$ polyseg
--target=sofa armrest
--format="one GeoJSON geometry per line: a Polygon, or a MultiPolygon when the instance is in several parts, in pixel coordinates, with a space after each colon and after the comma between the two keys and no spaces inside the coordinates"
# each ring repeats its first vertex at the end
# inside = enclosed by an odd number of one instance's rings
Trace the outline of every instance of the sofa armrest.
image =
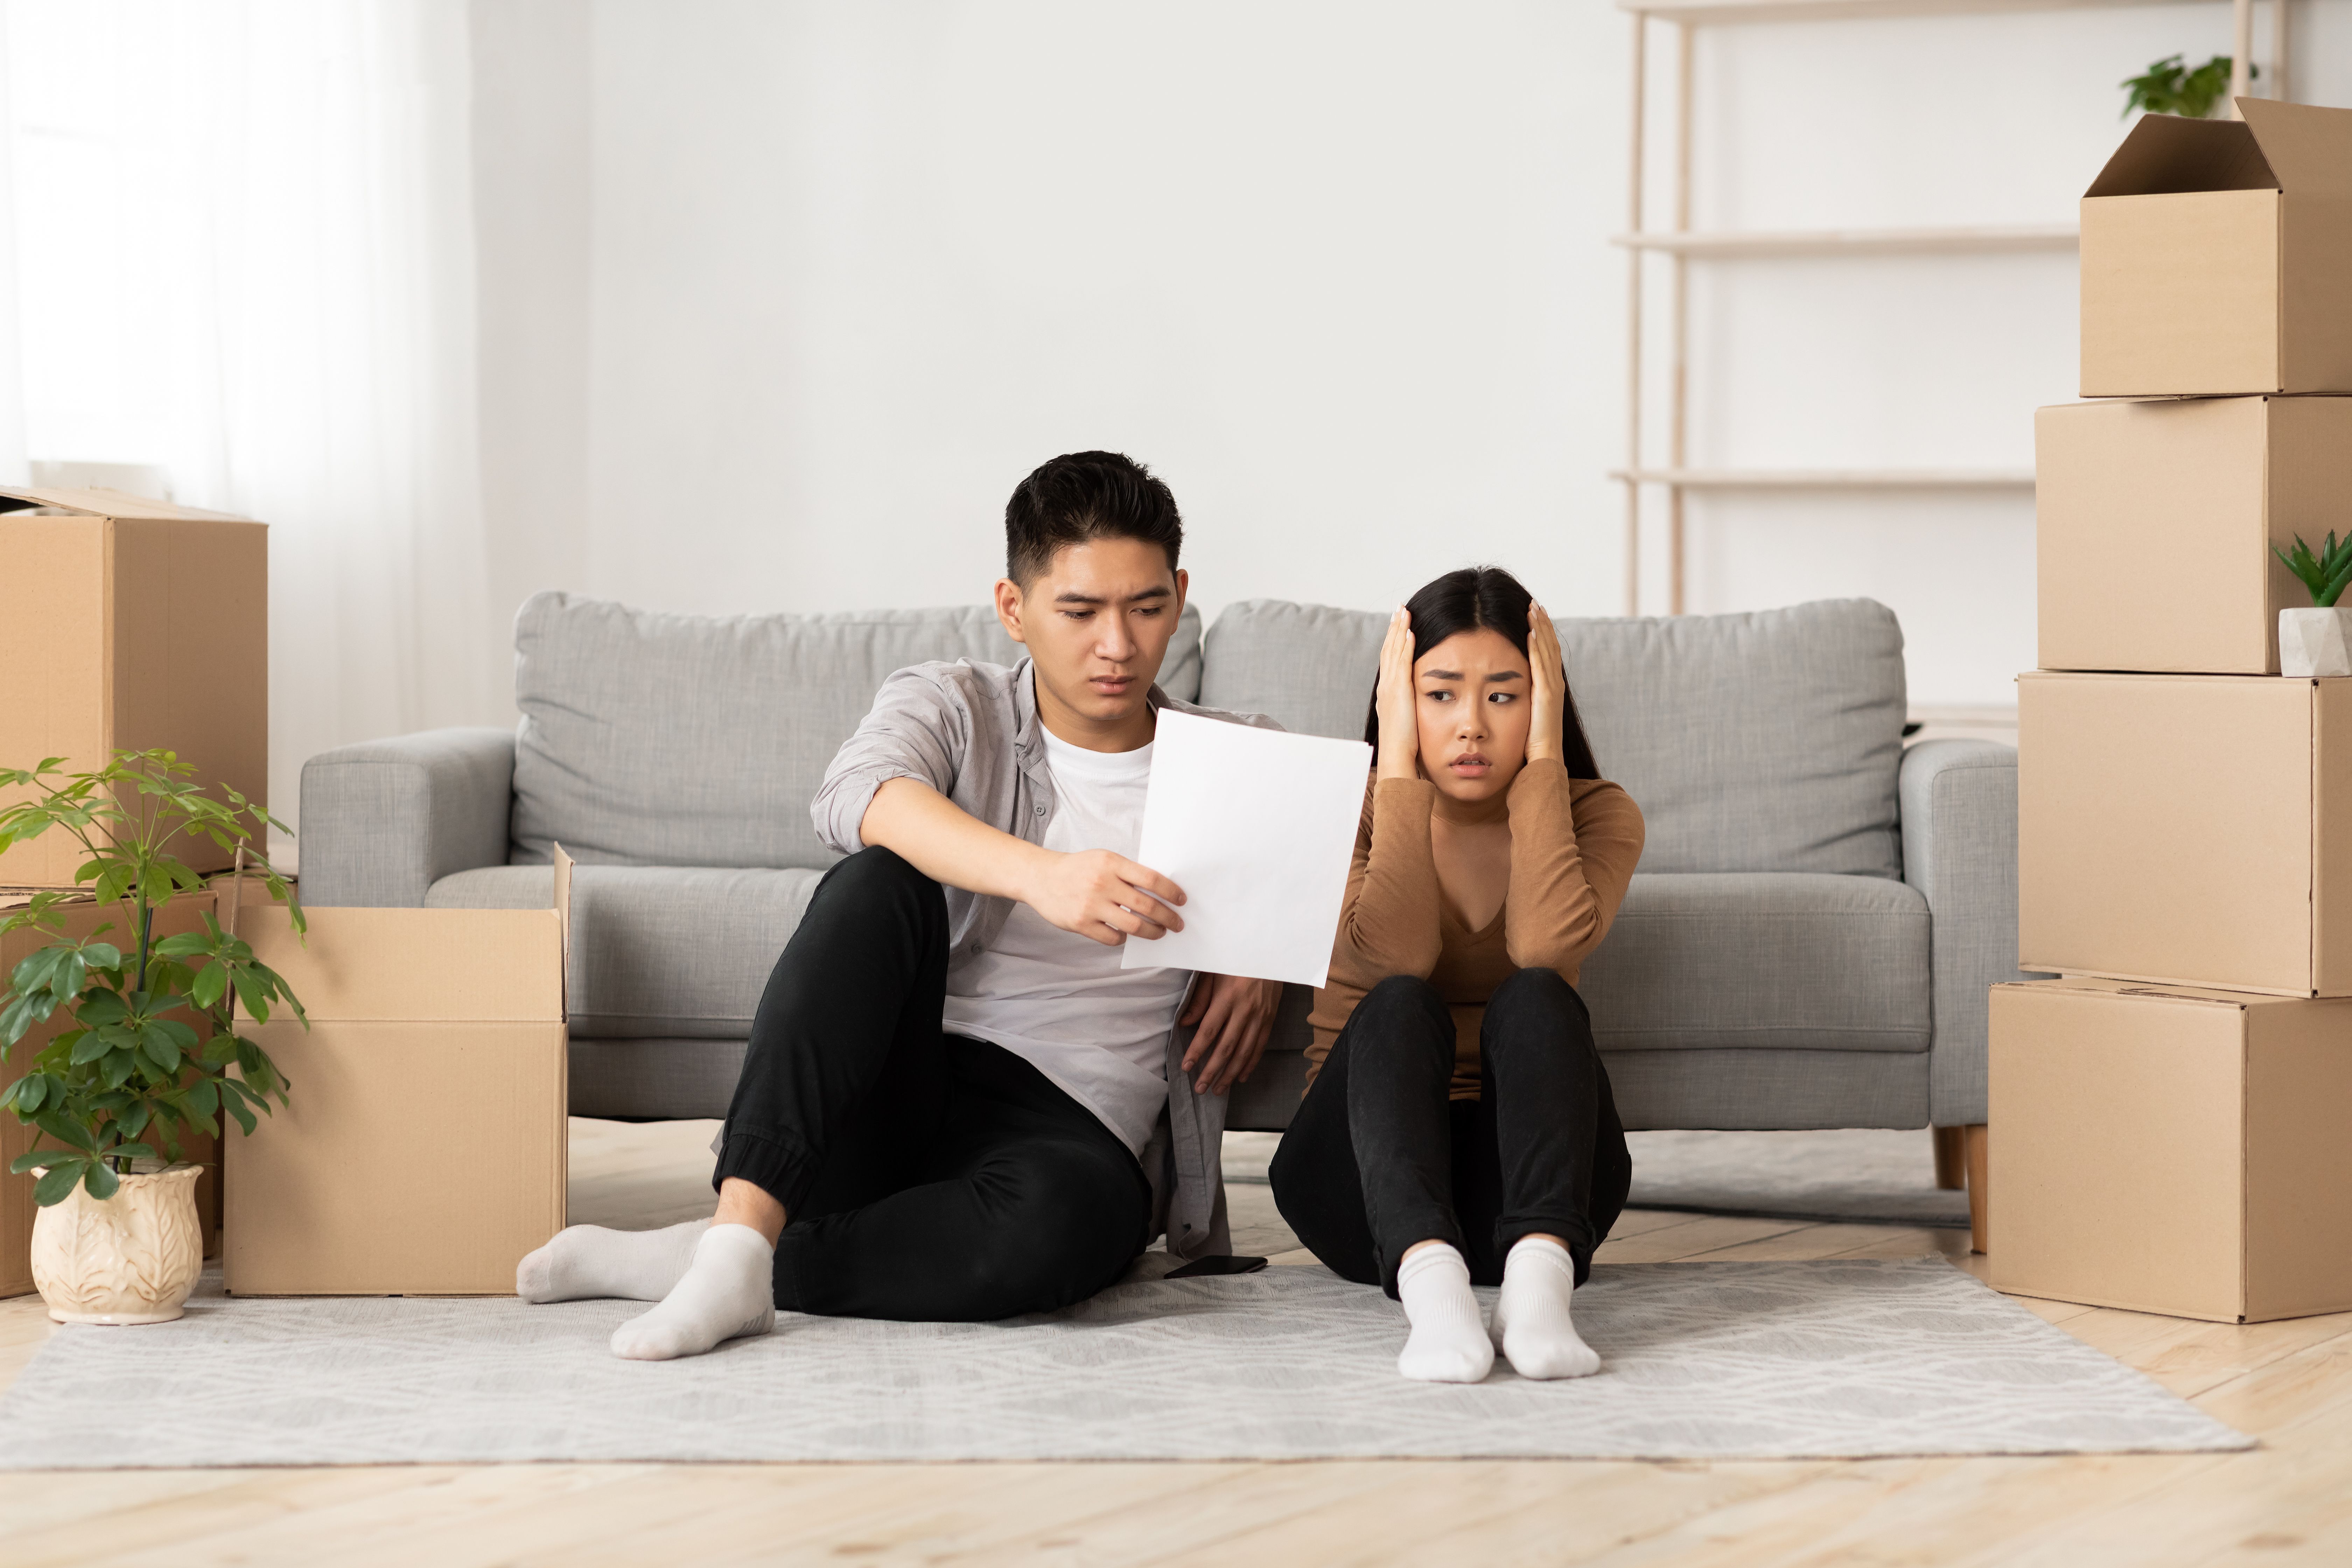
{"type": "Polygon", "coordinates": [[[1947,739],[1923,742],[1906,750],[1900,767],[1899,792],[1905,880],[1927,898],[1932,920],[1932,1034],[1930,1118],[1937,1127],[1985,1122],[1989,987],[2024,977],[2018,969],[2018,888],[2017,752],[2011,746],[1984,741],[1947,739]]]}
{"type": "Polygon", "coordinates": [[[456,871],[508,863],[515,750],[514,732],[496,728],[442,729],[340,748],[309,759],[302,771],[299,829],[300,894],[306,903],[323,907],[421,907],[433,882],[456,871]]]}

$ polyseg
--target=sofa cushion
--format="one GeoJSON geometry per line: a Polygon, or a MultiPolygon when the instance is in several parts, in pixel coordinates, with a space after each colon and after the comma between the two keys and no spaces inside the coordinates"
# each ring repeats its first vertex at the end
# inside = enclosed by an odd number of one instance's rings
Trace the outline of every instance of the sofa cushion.
{"type": "Polygon", "coordinates": [[[1250,600],[1227,605],[1204,637],[1202,701],[1208,706],[1264,713],[1295,732],[1352,740],[1362,738],[1389,615],[1275,600],[1250,600]]]}
{"type": "MultiPolygon", "coordinates": [[[[1906,701],[1900,629],[1891,611],[1870,600],[1838,600],[1735,615],[1623,620],[1564,618],[1559,625],[1572,689],[1601,772],[1631,792],[1647,819],[1643,869],[1669,873],[1766,871],[1902,875],[1895,794],[1906,701]]],[[[1205,637],[1202,701],[1213,706],[1265,712],[1297,731],[1352,738],[1361,736],[1387,615],[1252,600],[1226,607],[1205,637]]]]}
{"type": "Polygon", "coordinates": [[[1581,971],[1579,988],[1591,1013],[1597,1041],[1604,1051],[1757,1047],[1809,1051],[1925,1052],[1931,1042],[1930,913],[1922,893],[1906,884],[1874,877],[1780,873],[1651,874],[1635,874],[1615,924],[1581,971]]]}
{"type": "MultiPolygon", "coordinates": [[[[567,985],[571,1032],[575,1038],[666,1038],[745,1039],[770,973],[804,911],[822,873],[807,869],[734,869],[581,865],[573,872],[567,985]]],[[[425,896],[427,908],[547,908],[551,899],[551,868],[500,867],[457,872],[435,882],[425,896]]]]}
{"type": "MultiPolygon", "coordinates": [[[[556,841],[583,864],[821,868],[835,858],[818,842],[807,809],[827,765],[890,672],[919,662],[962,659],[1013,664],[1021,655],[987,607],[718,618],[656,613],[551,591],[533,596],[517,615],[517,701],[522,715],[515,753],[512,859],[543,865],[556,841]]],[[[1187,607],[1161,674],[1161,686],[1180,700],[1198,698],[1200,617],[1187,607]]]]}

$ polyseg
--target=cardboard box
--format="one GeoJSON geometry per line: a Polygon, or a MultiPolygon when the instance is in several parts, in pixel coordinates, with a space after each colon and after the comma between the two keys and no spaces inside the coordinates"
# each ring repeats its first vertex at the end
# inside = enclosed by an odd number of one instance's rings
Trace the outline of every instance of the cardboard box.
{"type": "MultiPolygon", "coordinates": [[[[267,528],[262,524],[100,490],[0,489],[0,620],[12,633],[0,674],[0,765],[29,768],[46,757],[63,756],[70,770],[101,766],[112,751],[169,748],[194,765],[200,783],[230,785],[257,801],[266,800],[268,772],[267,528]]],[[[84,858],[69,837],[56,830],[0,854],[0,885],[68,886],[84,858]]],[[[185,856],[198,871],[222,868],[229,857],[208,843],[190,843],[185,856]]]]}
{"type": "Polygon", "coordinates": [[[2352,1310],[2352,1142],[2344,1135],[2345,1107],[2352,1104],[2352,1001],[2287,999],[2088,979],[2064,979],[1991,987],[1989,1076],[1991,1284],[2002,1291],[2222,1321],[2249,1321],[2352,1310]]]}
{"type": "Polygon", "coordinates": [[[2021,969],[2293,995],[2352,996],[2352,679],[2034,673],[2019,678],[2019,931],[2021,969]]]}
{"type": "Polygon", "coordinates": [[[225,1274],[232,1295],[510,1295],[518,1261],[564,1226],[567,1177],[567,1040],[563,969],[570,862],[558,854],[552,910],[308,909],[308,942],[298,938],[282,906],[243,910],[238,930],[305,1004],[310,1028],[282,1014],[239,1031],[264,1047],[290,1082],[290,1105],[227,1141],[225,1274]]]}
{"type": "Polygon", "coordinates": [[[2269,393],[2352,392],[2352,298],[2345,258],[2352,252],[2352,111],[2241,97],[2239,121],[2144,115],[2081,201],[2081,393],[2085,397],[2269,393]]]}
{"type": "MultiPolygon", "coordinates": [[[[0,1297],[24,1296],[36,1289],[29,1268],[30,1234],[36,1213],[33,1173],[7,1174],[7,1165],[36,1144],[36,1130],[18,1121],[13,1111],[0,1111],[0,1297]]],[[[206,1237],[206,1257],[215,1256],[220,1247],[220,1184],[217,1146],[209,1136],[193,1130],[180,1131],[184,1158],[207,1167],[197,1184],[196,1200],[206,1237]]],[[[83,900],[59,910],[66,936],[87,938],[104,923],[115,927],[106,939],[119,942],[131,927],[133,913],[120,905],[101,909],[94,900],[83,900]]],[[[181,895],[158,913],[153,930],[155,938],[203,930],[203,914],[214,907],[211,892],[181,895]]],[[[22,1079],[33,1056],[68,1023],[62,1012],[27,1032],[0,1068],[0,1088],[22,1079]]],[[[27,930],[0,938],[0,977],[53,938],[27,930]]],[[[20,893],[0,895],[0,915],[21,908],[27,900],[20,893]]],[[[203,1037],[211,1030],[199,1015],[187,1017],[203,1037]]]]}
{"type": "Polygon", "coordinates": [[[2277,612],[2311,602],[2308,591],[2271,552],[2302,535],[2316,551],[2328,532],[2352,532],[2352,397],[2253,397],[2078,403],[2042,408],[2035,416],[2039,663],[2049,669],[2263,674],[2278,671],[2277,612]]]}

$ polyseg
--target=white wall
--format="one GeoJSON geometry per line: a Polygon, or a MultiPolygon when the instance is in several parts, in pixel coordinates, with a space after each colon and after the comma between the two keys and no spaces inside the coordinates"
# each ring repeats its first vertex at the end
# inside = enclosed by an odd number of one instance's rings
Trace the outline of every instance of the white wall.
{"type": "Polygon", "coordinates": [[[1573,609],[1611,608],[1609,454],[1616,322],[1582,303],[1604,281],[1621,172],[1580,119],[1616,101],[1618,20],[1596,5],[1123,5],[983,2],[961,5],[604,5],[598,7],[589,590],[714,611],[973,601],[1001,568],[1003,502],[1024,472],[1055,452],[1107,447],[1143,458],[1171,482],[1190,521],[1188,558],[1204,610],[1254,594],[1379,605],[1472,556],[1507,560],[1573,609]]]}
{"type": "MultiPolygon", "coordinates": [[[[1623,259],[1627,19],[1601,0],[1406,4],[873,0],[853,6],[742,0],[477,0],[477,151],[483,255],[485,459],[496,531],[493,595],[506,605],[543,585],[712,613],[975,601],[999,568],[1002,501],[1020,475],[1052,453],[1099,445],[1131,452],[1170,479],[1187,514],[1196,597],[1205,610],[1256,595],[1381,607],[1438,571],[1475,559],[1508,563],[1564,613],[1619,612],[1622,518],[1623,259]]],[[[2227,48],[2227,6],[2208,5],[1755,27],[1701,36],[1699,226],[2060,222],[2120,133],[2118,80],[2163,53],[2227,48]]],[[[1720,464],[2030,467],[2032,407],[2073,395],[2073,259],[1748,262],[1701,269],[1693,295],[1693,460],[1720,464]]],[[[1691,608],[1735,609],[1846,593],[1878,596],[1906,621],[1915,701],[2000,704],[2032,656],[2032,502],[2022,495],[1709,498],[1692,510],[1691,608]]],[[[2352,0],[2307,0],[2296,9],[2297,98],[2352,103],[2352,0]]]]}
{"type": "MultiPolygon", "coordinates": [[[[1698,36],[1694,227],[1765,229],[2063,224],[2125,130],[2119,79],[2176,51],[2196,63],[2231,47],[2229,6],[2209,4],[1715,28],[1698,36]]],[[[2075,396],[2077,271],[2071,253],[1948,258],[1796,258],[1713,263],[1693,268],[1691,462],[1703,467],[2032,468],[2032,409],[2075,396]]],[[[1905,624],[1914,702],[1992,704],[2013,701],[2010,676],[2034,664],[2033,517],[2031,492],[1717,494],[1694,498],[1689,535],[1691,608],[1738,610],[1835,593],[1866,593],[1895,606],[1905,624]]],[[[2351,5],[2297,5],[2290,89],[2303,101],[2352,104],[2351,5]]],[[[1653,97],[1671,91],[1669,33],[1654,31],[1653,97]]],[[[2268,58],[2268,5],[2260,5],[2255,59],[2268,58]]],[[[1651,186],[1654,214],[1670,213],[1663,178],[1651,186]]]]}

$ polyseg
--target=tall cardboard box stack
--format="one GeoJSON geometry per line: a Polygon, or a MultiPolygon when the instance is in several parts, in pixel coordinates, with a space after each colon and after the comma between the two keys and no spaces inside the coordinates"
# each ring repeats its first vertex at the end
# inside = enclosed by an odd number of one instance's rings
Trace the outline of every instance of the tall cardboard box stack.
{"type": "Polygon", "coordinates": [[[2308,600],[2271,547],[2352,531],[2352,112],[2241,99],[2242,121],[2143,118],[2082,202],[2082,392],[2095,401],[2042,409],[2036,418],[2040,669],[2020,679],[2020,967],[2061,978],[1995,986],[1990,1009],[1989,1161],[1991,1280],[2005,1291],[2236,1322],[2352,1309],[2352,681],[2279,676],[2277,611],[2308,600]]]}
{"type": "MultiPolygon", "coordinates": [[[[256,802],[266,800],[268,771],[268,548],[265,524],[101,489],[0,489],[0,623],[7,654],[0,662],[0,766],[30,768],[47,757],[63,757],[68,772],[98,767],[116,750],[171,749],[194,766],[203,784],[231,786],[256,802]]],[[[34,1177],[5,1174],[5,1163],[30,1145],[31,1132],[0,1111],[0,1297],[31,1290],[27,1253],[34,1177]]],[[[55,831],[0,853],[0,904],[26,889],[70,888],[83,855],[68,835],[55,831]]],[[[198,1185],[210,1253],[217,1248],[220,1185],[216,1165],[198,1185]]],[[[173,905],[170,930],[197,929],[208,899],[182,899],[173,905]]],[[[207,842],[183,851],[197,870],[220,869],[229,856],[207,842]]],[[[27,934],[9,942],[0,963],[7,970],[39,943],[27,934]]],[[[82,928],[121,914],[88,906],[70,912],[68,925],[82,928]]],[[[30,1048],[16,1049],[0,1073],[0,1087],[17,1078],[30,1048]]],[[[210,1150],[189,1150],[190,1158],[214,1162],[210,1150]]]]}

